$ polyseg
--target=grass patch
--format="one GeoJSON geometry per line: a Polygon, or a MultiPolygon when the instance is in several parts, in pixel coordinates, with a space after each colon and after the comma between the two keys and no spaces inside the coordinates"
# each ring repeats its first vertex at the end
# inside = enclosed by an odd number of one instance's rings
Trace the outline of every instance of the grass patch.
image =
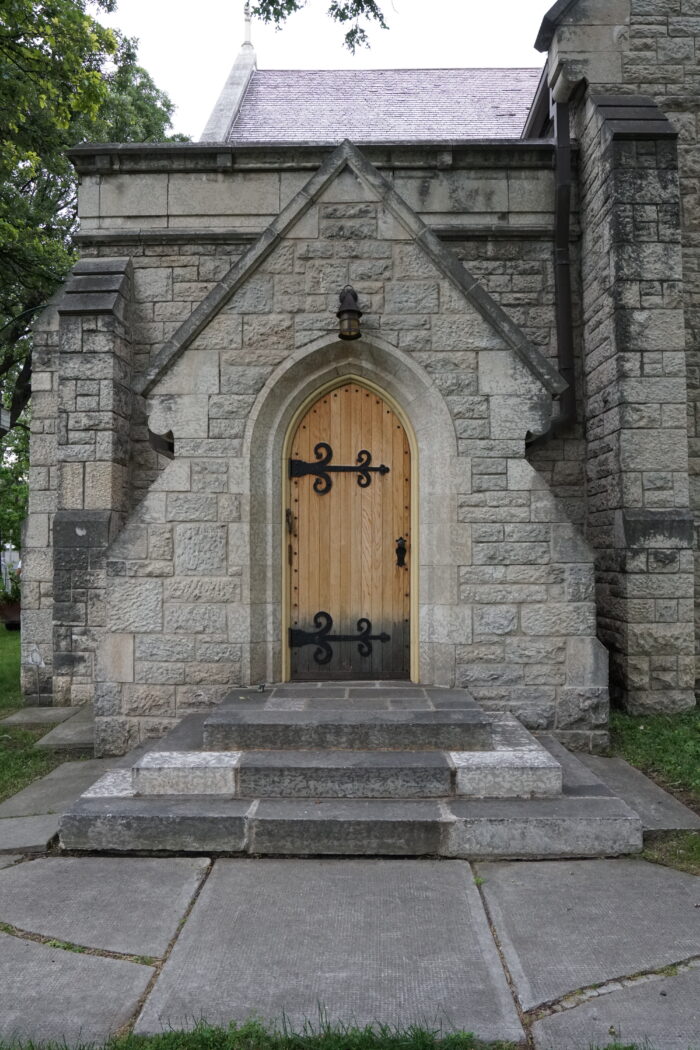
{"type": "Polygon", "coordinates": [[[0,716],[11,713],[10,709],[20,708],[23,703],[20,687],[20,631],[9,632],[0,622],[0,716]]]}
{"type": "Polygon", "coordinates": [[[619,711],[611,711],[611,751],[641,770],[694,809],[700,812],[700,707],[689,712],[673,715],[632,716],[619,711]]]}
{"type": "MultiPolygon", "coordinates": [[[[471,1034],[462,1032],[450,1033],[412,1026],[404,1029],[383,1026],[359,1028],[306,1023],[300,1032],[284,1026],[276,1029],[251,1020],[240,1025],[232,1024],[227,1028],[215,1027],[199,1024],[191,1031],[174,1030],[151,1036],[126,1035],[111,1039],[103,1050],[518,1050],[522,1045],[509,1042],[483,1042],[471,1034]]],[[[0,1050],[36,1050],[41,1044],[45,1050],[95,1050],[83,1044],[50,1043],[38,1044],[28,1041],[8,1043],[0,1040],[0,1050]]],[[[604,1046],[590,1045],[589,1050],[662,1050],[647,1042],[631,1044],[615,1041],[604,1046]]]]}
{"type": "Polygon", "coordinates": [[[18,727],[0,726],[0,801],[13,795],[37,778],[45,775],[65,761],[65,756],[34,749],[34,742],[47,733],[47,727],[27,729],[18,727]]]}
{"type": "MultiPolygon", "coordinates": [[[[37,778],[47,774],[66,759],[49,752],[34,750],[33,744],[48,731],[48,727],[30,729],[0,725],[0,801],[16,793],[37,778]]],[[[23,706],[20,684],[20,632],[8,632],[0,623],[0,718],[5,717],[23,706]]]]}
{"type": "MultiPolygon", "coordinates": [[[[228,1028],[212,1027],[200,1023],[190,1032],[173,1030],[152,1036],[127,1035],[113,1039],[106,1044],[105,1050],[517,1050],[517,1045],[509,1042],[483,1042],[467,1032],[449,1033],[412,1026],[405,1029],[397,1029],[383,1026],[359,1028],[329,1025],[322,1021],[317,1024],[306,1023],[300,1031],[294,1031],[285,1025],[280,1028],[269,1027],[251,1019],[242,1025],[231,1024],[228,1028]]],[[[0,1050],[32,1050],[36,1045],[29,1042],[11,1044],[0,1041],[0,1050]]],[[[56,1050],[71,1050],[64,1044],[44,1044],[56,1050]]],[[[72,1050],[88,1050],[77,1045],[72,1050]]]]}
{"type": "Polygon", "coordinates": [[[700,832],[692,831],[676,832],[653,838],[647,843],[641,856],[646,860],[667,866],[696,875],[700,875],[700,832]]]}

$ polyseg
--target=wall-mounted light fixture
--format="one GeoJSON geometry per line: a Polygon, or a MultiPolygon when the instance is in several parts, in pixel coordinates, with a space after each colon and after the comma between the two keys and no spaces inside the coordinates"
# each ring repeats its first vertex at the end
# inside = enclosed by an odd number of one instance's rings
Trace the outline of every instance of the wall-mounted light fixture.
{"type": "Polygon", "coordinates": [[[339,299],[339,308],[337,314],[339,321],[339,338],[343,340],[353,340],[361,337],[360,322],[362,312],[359,308],[357,292],[348,284],[342,289],[339,299]]]}

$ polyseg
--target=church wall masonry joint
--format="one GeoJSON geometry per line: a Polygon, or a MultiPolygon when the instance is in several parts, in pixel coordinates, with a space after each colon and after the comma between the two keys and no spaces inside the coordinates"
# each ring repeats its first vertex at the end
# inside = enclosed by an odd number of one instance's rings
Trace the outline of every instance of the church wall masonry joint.
{"type": "MultiPolygon", "coordinates": [[[[321,72],[257,71],[253,47],[246,41],[200,143],[79,146],[70,153],[80,176],[81,260],[35,326],[29,517],[23,551],[23,684],[28,703],[94,703],[97,753],[118,754],[175,726],[185,714],[217,705],[236,688],[289,677],[289,628],[319,629],[294,622],[293,509],[287,462],[294,428],[318,398],[354,385],[406,433],[406,503],[386,533],[393,560],[396,520],[408,537],[406,576],[386,575],[385,588],[410,579],[409,674],[426,686],[464,686],[484,710],[513,712],[530,729],[549,729],[572,748],[590,748],[605,743],[610,695],[636,712],[686,710],[695,704],[696,626],[700,340],[698,0],[560,0],[544,18],[537,46],[548,54],[544,71],[497,71],[486,112],[464,96],[487,71],[374,71],[344,75],[337,91],[362,93],[363,77],[402,78],[405,102],[399,114],[362,115],[340,143],[313,107],[321,72]],[[568,249],[561,256],[562,174],[550,111],[567,106],[573,140],[568,249]],[[362,315],[359,340],[338,339],[338,294],[349,284],[357,291],[362,315]],[[570,263],[572,374],[561,377],[562,285],[556,267],[570,263]],[[463,124],[437,136],[427,110],[442,106],[463,124]],[[295,87],[295,120],[264,103],[295,87]]],[[[333,616],[335,633],[355,633],[366,616],[377,635],[380,600],[349,574],[333,616]]],[[[329,445],[358,452],[380,446],[379,426],[359,409],[345,431],[328,416],[329,445]]],[[[385,476],[375,472],[364,489],[351,470],[333,475],[334,490],[371,507],[385,476]]],[[[317,495],[318,521],[334,521],[329,496],[317,495]]],[[[320,575],[327,554],[316,537],[320,575]]]]}

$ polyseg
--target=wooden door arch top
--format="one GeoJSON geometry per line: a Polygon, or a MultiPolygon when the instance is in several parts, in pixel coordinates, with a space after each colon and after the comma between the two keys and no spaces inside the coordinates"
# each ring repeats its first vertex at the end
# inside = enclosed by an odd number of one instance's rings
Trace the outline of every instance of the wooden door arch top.
{"type": "Polygon", "coordinates": [[[289,489],[286,513],[290,623],[289,640],[292,679],[405,678],[410,676],[411,452],[407,432],[395,411],[379,393],[359,381],[348,380],[322,393],[308,406],[294,428],[289,446],[289,489]]]}

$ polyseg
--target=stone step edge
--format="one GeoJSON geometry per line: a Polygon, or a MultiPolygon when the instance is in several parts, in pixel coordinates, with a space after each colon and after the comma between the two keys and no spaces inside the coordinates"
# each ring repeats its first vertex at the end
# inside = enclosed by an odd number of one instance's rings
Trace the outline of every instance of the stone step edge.
{"type": "Polygon", "coordinates": [[[232,751],[150,751],[138,759],[131,770],[131,788],[139,797],[210,795],[232,797],[362,797],[371,798],[442,797],[509,798],[556,797],[562,793],[562,773],[560,763],[534,741],[531,749],[456,752],[374,751],[232,751]],[[356,760],[352,765],[345,764],[340,756],[349,755],[356,760]],[[432,787],[425,791],[426,774],[432,774],[432,787]],[[403,779],[389,791],[391,777],[403,779]],[[363,781],[369,782],[365,793],[361,790],[363,781]],[[307,789],[303,782],[305,775],[310,782],[307,789]]]}
{"type": "Polygon", "coordinates": [[[303,802],[296,800],[143,799],[131,797],[83,797],[60,819],[60,844],[64,851],[151,852],[173,852],[292,856],[439,856],[474,860],[490,858],[508,859],[563,858],[614,856],[639,852],[642,847],[641,819],[617,798],[583,797],[524,801],[418,801],[384,802],[369,800],[303,802]]]}

